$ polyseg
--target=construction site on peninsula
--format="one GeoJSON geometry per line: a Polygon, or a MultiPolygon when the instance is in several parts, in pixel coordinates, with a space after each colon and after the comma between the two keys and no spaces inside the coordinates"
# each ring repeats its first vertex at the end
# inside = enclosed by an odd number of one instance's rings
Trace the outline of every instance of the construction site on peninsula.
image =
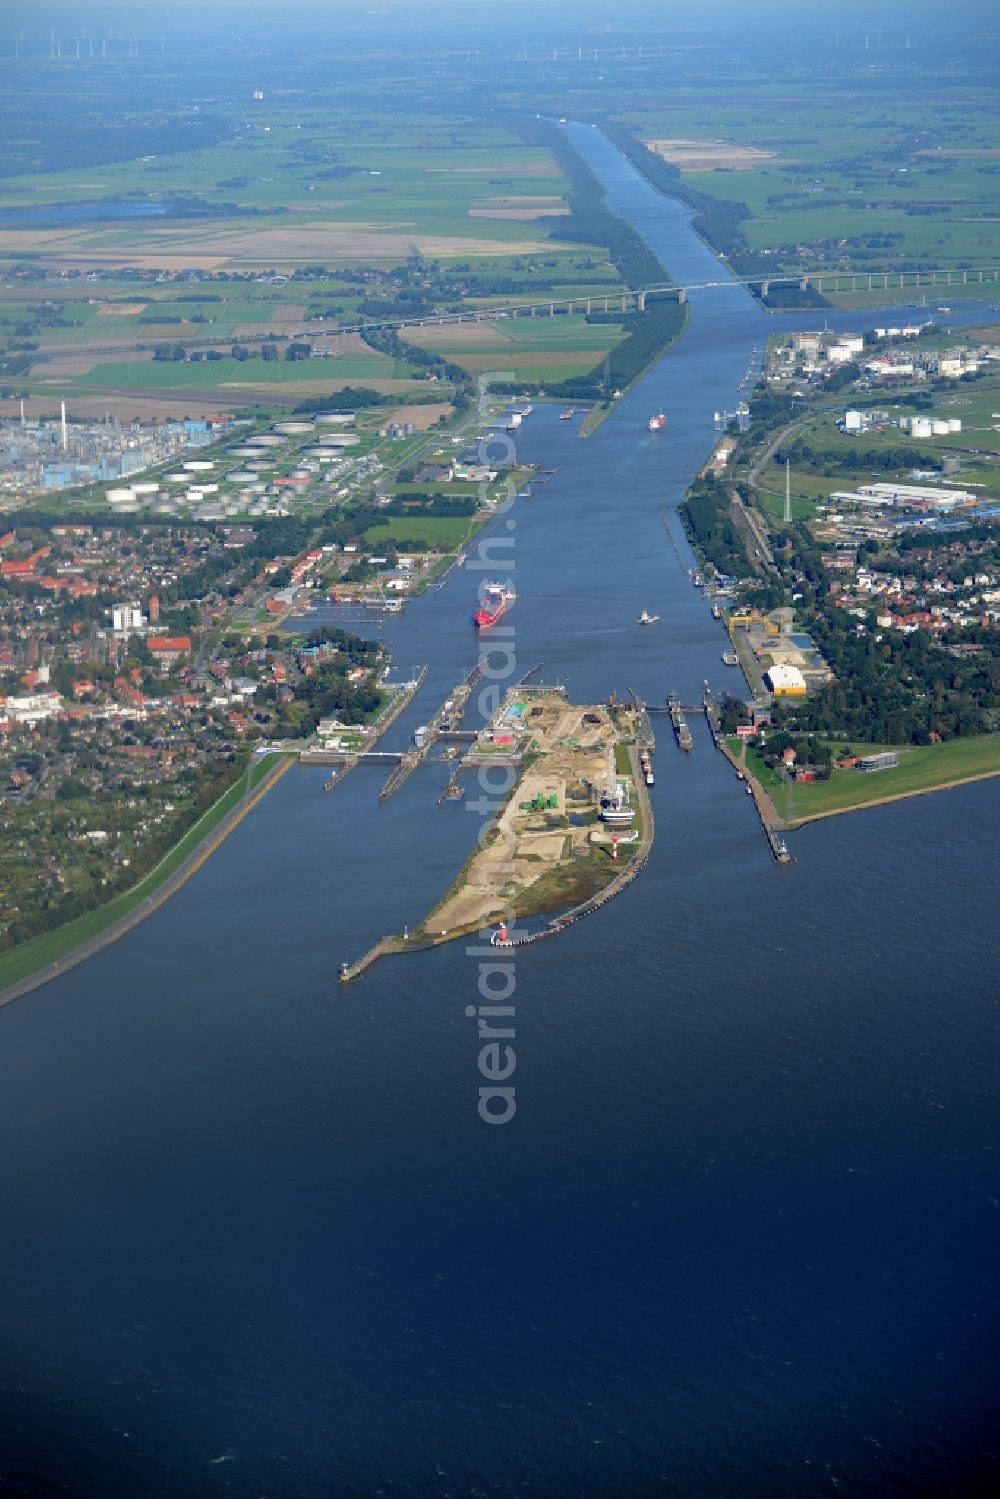
{"type": "Polygon", "coordinates": [[[490,789],[484,814],[490,822],[442,899],[417,926],[385,939],[355,963],[342,965],[341,980],[353,979],[381,955],[435,945],[494,927],[493,941],[500,946],[520,946],[552,935],[616,894],[643,867],[652,843],[653,823],[647,788],[653,779],[651,756],[654,741],[643,705],[613,697],[601,705],[578,705],[568,701],[563,687],[520,685],[510,691],[463,761],[464,772],[489,771],[478,780],[490,789]],[[509,931],[507,924],[553,912],[560,913],[538,930],[509,931]]]}

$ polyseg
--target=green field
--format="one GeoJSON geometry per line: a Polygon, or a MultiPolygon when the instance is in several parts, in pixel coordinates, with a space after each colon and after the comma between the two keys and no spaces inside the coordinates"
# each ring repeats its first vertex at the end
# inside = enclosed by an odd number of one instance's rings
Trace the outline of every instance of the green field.
{"type": "Polygon", "coordinates": [[[589,324],[582,315],[519,317],[454,327],[431,327],[407,331],[406,339],[419,347],[433,351],[472,373],[480,373],[498,369],[512,372],[514,380],[553,382],[592,370],[621,340],[624,330],[620,324],[589,324]]]}
{"type": "MultiPolygon", "coordinates": [[[[746,205],[750,215],[740,225],[749,251],[757,253],[756,269],[855,270],[860,273],[905,268],[993,267],[996,263],[996,154],[1000,144],[1000,117],[986,55],[968,51],[945,86],[930,53],[900,52],[898,37],[876,62],[846,30],[839,50],[827,38],[796,76],[789,75],[777,54],[735,77],[722,68],[715,77],[665,91],[656,100],[649,90],[630,106],[619,105],[615,116],[640,139],[683,139],[770,151],[770,157],[728,168],[718,163],[684,172],[686,188],[746,205]]],[[[883,305],[888,298],[866,290],[837,296],[838,303],[883,305]]],[[[951,288],[946,300],[958,299],[961,290],[951,288]]]]}
{"type": "Polygon", "coordinates": [[[440,545],[458,547],[469,533],[473,520],[468,517],[438,517],[415,515],[394,517],[371,527],[364,533],[366,542],[373,545],[403,541],[414,541],[425,542],[430,549],[440,545]]]}
{"type": "Polygon", "coordinates": [[[244,362],[228,359],[190,363],[167,361],[151,361],[140,363],[109,363],[77,377],[74,383],[77,388],[138,385],[150,388],[190,387],[195,388],[266,384],[300,384],[304,381],[334,381],[376,379],[408,379],[415,373],[410,365],[374,354],[370,357],[319,358],[299,361],[259,360],[244,362]]]}
{"type": "MultiPolygon", "coordinates": [[[[952,740],[942,744],[916,747],[851,742],[850,747],[854,754],[876,754],[894,748],[901,758],[898,768],[868,773],[834,767],[828,781],[791,782],[766,765],[755,748],[745,746],[745,766],[772,799],[779,814],[792,826],[823,816],[855,810],[892,798],[920,794],[982,776],[1000,774],[1000,733],[952,740]]],[[[743,743],[733,737],[726,742],[739,759],[743,743]]],[[[833,744],[835,753],[840,753],[845,746],[842,742],[833,744]]]]}
{"type": "MultiPolygon", "coordinates": [[[[455,279],[434,305],[484,308],[525,299],[614,298],[623,283],[601,247],[550,238],[544,216],[564,212],[566,183],[547,148],[525,144],[516,131],[483,115],[457,117],[429,106],[377,109],[367,95],[361,114],[345,96],[320,106],[297,97],[277,97],[250,119],[242,103],[234,108],[240,136],[200,149],[46,173],[27,172],[0,183],[0,207],[187,201],[191,213],[0,226],[0,266],[29,262],[47,274],[43,295],[55,305],[61,325],[32,328],[39,355],[19,385],[29,396],[145,397],[148,405],[190,392],[217,391],[221,403],[259,398],[269,386],[293,399],[323,381],[328,388],[413,378],[419,373],[409,363],[362,352],[352,337],[341,356],[291,363],[275,362],[229,360],[230,343],[278,337],[314,341],[334,326],[376,320],[397,294],[382,278],[399,266],[426,263],[432,275],[455,279]],[[223,360],[191,364],[130,358],[163,343],[222,352],[223,360]]],[[[516,381],[553,383],[589,371],[621,340],[622,329],[574,318],[542,319],[483,343],[417,338],[420,344],[478,374],[502,366],[516,381]]],[[[22,289],[10,282],[0,288],[0,319],[11,331],[42,294],[36,282],[22,289]]]]}
{"type": "MultiPolygon", "coordinates": [[[[158,201],[194,196],[219,204],[235,203],[265,212],[280,209],[340,222],[380,224],[445,233],[486,231],[500,242],[522,235],[521,226],[493,219],[470,219],[470,210],[490,210],[496,200],[514,197],[559,197],[565,185],[544,150],[526,146],[509,131],[487,122],[465,120],[459,125],[417,109],[404,120],[369,109],[365,118],[333,101],[322,112],[290,104],[269,106],[266,130],[252,127],[245,140],[149,161],[131,160],[102,164],[101,168],[18,176],[0,186],[0,206],[116,200],[158,201]],[[322,157],[354,172],[331,179],[324,175],[322,157]],[[314,161],[304,159],[303,136],[307,134],[314,161]]],[[[161,216],[128,225],[127,233],[162,230],[176,221],[161,216]]],[[[119,229],[106,232],[109,242],[119,229]]]]}
{"type": "MultiPolygon", "coordinates": [[[[853,769],[834,769],[829,782],[795,783],[790,790],[789,821],[806,820],[826,813],[851,810],[890,797],[916,794],[974,777],[1000,773],[1000,734],[952,740],[943,744],[920,747],[899,747],[900,763],[899,768],[866,774],[853,769]]],[[[892,746],[870,746],[870,752],[879,752],[892,746]]]]}

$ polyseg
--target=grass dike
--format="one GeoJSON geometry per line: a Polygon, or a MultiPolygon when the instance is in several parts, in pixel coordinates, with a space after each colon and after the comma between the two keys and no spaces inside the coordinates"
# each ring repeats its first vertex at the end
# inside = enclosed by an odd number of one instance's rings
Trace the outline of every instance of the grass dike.
{"type": "MultiPolygon", "coordinates": [[[[869,773],[835,766],[829,779],[810,782],[791,782],[764,764],[756,750],[731,739],[727,742],[735,763],[741,766],[774,808],[779,826],[791,832],[815,821],[951,789],[1000,776],[1000,733],[952,740],[942,744],[922,746],[894,746],[851,743],[854,755],[896,750],[901,761],[897,767],[869,773]]],[[[843,742],[831,745],[836,754],[847,748],[843,742]]]]}
{"type": "Polygon", "coordinates": [[[260,758],[221,795],[151,871],[129,890],[50,933],[46,933],[0,956],[0,1005],[7,1004],[64,973],[122,937],[161,906],[192,877],[295,762],[294,756],[274,753],[260,758]]]}

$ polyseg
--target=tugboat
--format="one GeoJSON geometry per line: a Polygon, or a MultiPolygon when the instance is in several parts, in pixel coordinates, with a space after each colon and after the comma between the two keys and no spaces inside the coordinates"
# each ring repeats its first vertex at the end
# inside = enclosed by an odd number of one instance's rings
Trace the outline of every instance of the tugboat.
{"type": "Polygon", "coordinates": [[[650,614],[644,607],[636,623],[641,626],[649,625],[658,621],[660,617],[658,614],[650,614]]]}
{"type": "Polygon", "coordinates": [[[648,426],[648,430],[652,433],[656,433],[662,431],[666,425],[666,419],[665,414],[659,413],[649,419],[648,426]]]}

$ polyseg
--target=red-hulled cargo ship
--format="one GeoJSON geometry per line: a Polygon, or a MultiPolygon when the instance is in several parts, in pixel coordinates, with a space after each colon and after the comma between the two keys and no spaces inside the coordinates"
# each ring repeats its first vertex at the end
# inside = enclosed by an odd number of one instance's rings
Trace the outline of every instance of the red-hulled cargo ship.
{"type": "Polygon", "coordinates": [[[480,587],[479,607],[474,614],[473,621],[477,628],[489,627],[496,624],[508,609],[516,600],[516,593],[511,583],[485,582],[480,587]]]}

